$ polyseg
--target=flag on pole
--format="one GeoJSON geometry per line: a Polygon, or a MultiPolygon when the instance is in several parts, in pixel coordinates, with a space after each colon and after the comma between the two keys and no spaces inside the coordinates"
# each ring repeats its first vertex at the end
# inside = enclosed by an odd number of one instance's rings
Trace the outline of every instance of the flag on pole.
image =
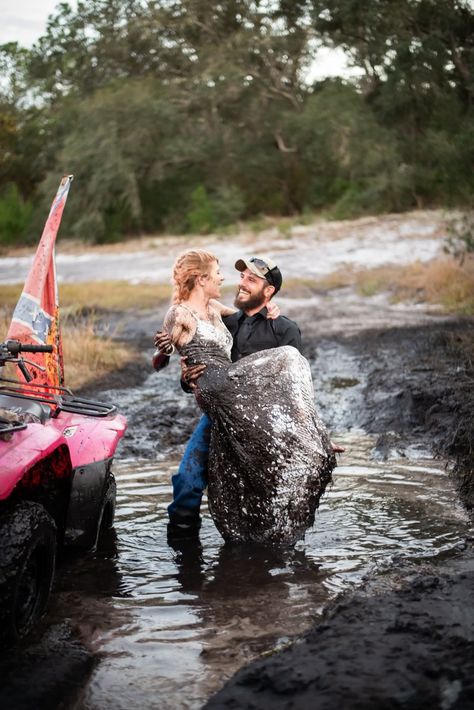
{"type": "Polygon", "coordinates": [[[29,368],[35,383],[55,387],[64,385],[64,372],[61,334],[59,320],[59,310],[55,263],[55,242],[73,175],[63,177],[51,207],[36,254],[22,293],[14,311],[7,337],[29,344],[53,345],[53,353],[28,353],[28,359],[46,369],[29,368]]]}

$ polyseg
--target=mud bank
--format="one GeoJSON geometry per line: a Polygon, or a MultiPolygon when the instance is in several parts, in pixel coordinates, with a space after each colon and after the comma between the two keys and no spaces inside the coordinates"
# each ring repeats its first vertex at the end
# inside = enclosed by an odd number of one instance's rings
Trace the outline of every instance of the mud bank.
{"type": "MultiPolygon", "coordinates": [[[[323,621],[286,649],[257,660],[238,672],[205,706],[211,710],[230,708],[261,710],[281,708],[333,710],[402,708],[467,710],[474,707],[474,552],[471,538],[453,561],[435,566],[409,566],[401,560],[391,570],[371,579],[355,594],[345,596],[326,610],[323,621]]],[[[306,334],[307,350],[325,418],[335,431],[356,426],[379,436],[372,456],[382,459],[416,455],[417,451],[428,450],[446,458],[464,506],[472,512],[474,505],[474,484],[472,453],[474,410],[472,355],[474,339],[473,319],[429,317],[426,322],[385,328],[347,328],[347,334],[324,335],[324,319],[318,323],[302,314],[300,320],[306,334]],[[335,409],[335,397],[346,402],[335,409]]]]}
{"type": "Polygon", "coordinates": [[[63,622],[49,627],[45,624],[39,627],[34,636],[10,650],[4,650],[0,658],[0,706],[5,710],[50,710],[54,708],[66,708],[71,707],[77,695],[78,689],[88,676],[94,666],[95,660],[93,654],[84,647],[68,624],[63,622]]]}
{"type": "Polygon", "coordinates": [[[464,558],[454,563],[449,576],[430,569],[400,570],[391,583],[397,589],[384,593],[383,589],[389,580],[374,580],[355,594],[348,596],[327,610],[325,621],[315,627],[290,647],[271,656],[257,660],[236,674],[230,682],[205,705],[206,710],[217,710],[221,708],[275,710],[284,708],[330,710],[335,708],[373,710],[402,708],[467,710],[473,708],[474,694],[474,557],[472,548],[464,558]]]}
{"type": "MultiPolygon", "coordinates": [[[[327,609],[323,621],[285,650],[257,660],[236,674],[205,708],[347,708],[373,708],[466,709],[474,706],[474,629],[474,550],[469,539],[454,560],[436,566],[410,565],[400,559],[391,570],[367,581],[363,589],[327,609]]],[[[413,457],[426,450],[447,458],[465,508],[472,510],[474,503],[470,450],[473,438],[474,405],[472,393],[473,372],[471,356],[474,339],[473,319],[444,317],[422,312],[411,320],[404,315],[398,324],[391,308],[386,308],[378,328],[371,327],[357,308],[342,320],[332,311],[326,318],[324,313],[289,302],[287,312],[300,323],[315,382],[316,397],[325,420],[334,432],[355,428],[378,435],[373,458],[413,457]]],[[[124,443],[125,455],[159,454],[159,447],[185,443],[198,417],[190,398],[176,391],[176,370],[173,375],[152,375],[160,405],[157,417],[153,398],[130,414],[130,432],[141,430],[140,439],[132,433],[124,443]]]]}
{"type": "MultiPolygon", "coordinates": [[[[434,567],[395,561],[392,569],[371,579],[355,594],[340,599],[325,612],[325,619],[284,651],[257,660],[242,670],[208,703],[208,707],[251,708],[392,708],[461,709],[473,707],[474,607],[472,591],[474,579],[474,554],[470,540],[454,559],[434,567]]],[[[372,454],[373,458],[416,457],[416,452],[435,451],[459,464],[454,471],[466,507],[473,507],[472,478],[469,467],[473,412],[471,351],[474,340],[474,320],[443,317],[423,310],[394,308],[383,302],[362,303],[348,293],[338,293],[334,303],[327,304],[328,295],[309,292],[283,302],[282,310],[299,322],[315,382],[316,397],[323,416],[333,432],[359,428],[378,437],[372,454]]],[[[179,390],[177,360],[162,374],[151,370],[152,336],[162,319],[164,312],[123,314],[120,331],[127,342],[139,343],[142,351],[140,360],[83,390],[82,394],[116,402],[129,421],[129,427],[118,456],[153,458],[186,442],[200,414],[192,398],[179,390]],[[126,393],[134,388],[136,399],[128,402],[126,393]]],[[[86,632],[64,626],[48,628],[48,617],[37,639],[0,660],[0,674],[4,680],[0,698],[2,708],[81,707],[76,695],[86,682],[95,659],[86,632]]]]}

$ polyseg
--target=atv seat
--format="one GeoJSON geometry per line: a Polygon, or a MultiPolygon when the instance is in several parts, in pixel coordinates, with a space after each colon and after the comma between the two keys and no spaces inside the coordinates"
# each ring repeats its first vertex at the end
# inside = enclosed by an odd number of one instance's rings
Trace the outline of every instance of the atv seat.
{"type": "Polygon", "coordinates": [[[14,394],[0,394],[0,409],[10,410],[17,415],[20,421],[44,423],[51,417],[51,407],[32,398],[14,394]]]}

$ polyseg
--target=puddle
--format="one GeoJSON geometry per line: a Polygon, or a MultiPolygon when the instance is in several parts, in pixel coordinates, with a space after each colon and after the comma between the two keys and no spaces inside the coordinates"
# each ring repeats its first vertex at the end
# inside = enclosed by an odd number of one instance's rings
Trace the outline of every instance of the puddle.
{"type": "Polygon", "coordinates": [[[166,541],[166,508],[171,496],[170,477],[179,459],[120,461],[114,466],[119,490],[114,540],[93,556],[65,563],[58,577],[54,611],[86,630],[100,659],[78,707],[85,710],[119,710],[135,706],[160,709],[199,708],[242,664],[271,648],[281,646],[313,624],[326,604],[341,592],[357,586],[369,571],[389,569],[394,558],[438,560],[455,554],[471,528],[441,463],[430,459],[393,459],[385,463],[370,458],[375,439],[356,433],[336,437],[348,449],[335,473],[334,484],[322,500],[315,525],[295,548],[284,550],[225,546],[203,506],[204,519],[199,544],[187,543],[173,549],[166,541]]]}

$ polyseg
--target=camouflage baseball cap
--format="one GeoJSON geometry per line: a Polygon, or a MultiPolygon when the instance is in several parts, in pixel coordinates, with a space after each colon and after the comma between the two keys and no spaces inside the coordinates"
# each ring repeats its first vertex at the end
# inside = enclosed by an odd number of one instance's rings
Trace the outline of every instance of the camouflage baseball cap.
{"type": "Polygon", "coordinates": [[[256,256],[249,257],[251,258],[237,260],[235,264],[236,269],[241,272],[248,269],[258,277],[266,279],[275,289],[275,293],[280,290],[282,283],[282,275],[277,265],[270,259],[266,257],[256,256]]]}

